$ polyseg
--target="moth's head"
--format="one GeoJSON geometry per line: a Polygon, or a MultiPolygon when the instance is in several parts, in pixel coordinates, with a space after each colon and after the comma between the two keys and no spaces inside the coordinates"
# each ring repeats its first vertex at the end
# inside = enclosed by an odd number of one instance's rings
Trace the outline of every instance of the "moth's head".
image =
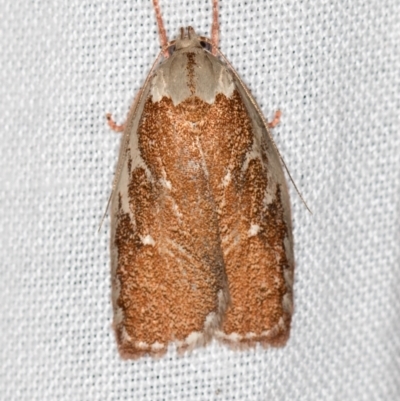
{"type": "Polygon", "coordinates": [[[180,29],[180,34],[175,40],[168,43],[168,52],[170,56],[176,51],[187,48],[192,47],[202,48],[210,53],[212,51],[212,47],[210,39],[197,35],[194,29],[190,27],[180,29]]]}

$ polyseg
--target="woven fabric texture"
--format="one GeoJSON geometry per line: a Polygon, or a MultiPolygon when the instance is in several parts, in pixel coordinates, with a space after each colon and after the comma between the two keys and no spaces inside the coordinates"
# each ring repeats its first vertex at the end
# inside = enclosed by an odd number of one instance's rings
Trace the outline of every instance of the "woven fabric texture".
{"type": "MultiPolygon", "coordinates": [[[[311,216],[290,184],[293,211],[296,263],[295,286],[295,310],[291,338],[286,348],[235,352],[216,343],[179,358],[172,347],[163,359],[143,358],[137,361],[120,361],[111,327],[109,255],[109,218],[97,232],[109,195],[121,137],[107,129],[105,113],[109,111],[122,123],[132,102],[160,48],[151,0],[91,0],[49,1],[1,0],[0,57],[1,156],[0,169],[0,400],[14,401],[141,400],[305,400],[400,400],[400,0],[339,0],[335,1],[261,0],[238,1],[220,0],[221,48],[255,96],[268,119],[278,107],[283,111],[282,122],[272,133],[296,183],[313,212],[311,216]]],[[[211,24],[211,0],[160,0],[170,39],[174,37],[180,27],[190,25],[208,37],[211,24]]]]}

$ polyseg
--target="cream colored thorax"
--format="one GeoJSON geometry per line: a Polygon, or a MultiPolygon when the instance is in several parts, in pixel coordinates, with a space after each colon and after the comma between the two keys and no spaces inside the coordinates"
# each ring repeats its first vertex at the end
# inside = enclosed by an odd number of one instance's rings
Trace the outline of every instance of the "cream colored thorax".
{"type": "Polygon", "coordinates": [[[152,81],[151,93],[153,102],[161,100],[163,96],[171,98],[175,106],[193,95],[210,104],[214,102],[216,95],[220,93],[230,98],[235,88],[231,73],[227,69],[218,59],[210,53],[204,50],[201,39],[194,31],[189,29],[190,37],[186,36],[175,41],[174,48],[174,53],[159,66],[152,81]],[[187,76],[183,76],[183,71],[187,71],[187,76]]]}

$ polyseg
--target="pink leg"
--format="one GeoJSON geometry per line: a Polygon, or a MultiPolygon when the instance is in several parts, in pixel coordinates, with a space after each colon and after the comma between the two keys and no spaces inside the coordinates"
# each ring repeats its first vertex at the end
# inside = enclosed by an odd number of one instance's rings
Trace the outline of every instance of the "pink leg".
{"type": "Polygon", "coordinates": [[[125,124],[120,125],[116,124],[116,123],[112,118],[111,114],[108,113],[106,116],[108,124],[111,129],[112,130],[116,132],[123,132],[125,127],[125,124]]]}
{"type": "Polygon", "coordinates": [[[219,45],[219,31],[218,10],[218,0],[213,0],[213,20],[212,25],[211,36],[212,52],[215,56],[217,54],[217,50],[219,45]]]}
{"type": "Polygon", "coordinates": [[[280,110],[277,110],[275,113],[274,119],[270,122],[268,122],[268,128],[272,128],[271,129],[275,127],[279,124],[280,120],[280,118],[282,114],[280,110]]]}
{"type": "Polygon", "coordinates": [[[158,25],[159,33],[160,45],[164,53],[164,57],[168,57],[168,53],[167,48],[168,41],[165,28],[163,22],[160,8],[158,0],[153,0],[153,4],[156,15],[157,25],[158,25]]]}
{"type": "MultiPolygon", "coordinates": [[[[107,122],[112,131],[119,132],[123,132],[126,126],[126,120],[123,124],[119,125],[113,120],[112,116],[110,113],[106,114],[107,122]]],[[[127,118],[127,120],[129,119],[131,114],[132,116],[135,111],[137,106],[137,105],[141,97],[142,89],[140,89],[136,95],[127,118]]],[[[148,77],[145,83],[145,86],[149,78],[149,77],[148,77]]],[[[155,63],[156,64],[158,59],[157,59],[155,63]]],[[[153,67],[152,69],[151,71],[153,71],[153,67]]],[[[151,72],[150,73],[151,76],[151,72]]]]}

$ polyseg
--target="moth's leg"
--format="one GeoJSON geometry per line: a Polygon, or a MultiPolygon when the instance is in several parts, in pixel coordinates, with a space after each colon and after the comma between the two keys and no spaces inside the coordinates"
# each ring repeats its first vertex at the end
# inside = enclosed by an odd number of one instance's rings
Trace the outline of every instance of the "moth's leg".
{"type": "Polygon", "coordinates": [[[277,126],[280,122],[280,118],[282,114],[280,110],[277,110],[275,113],[273,120],[270,122],[268,122],[268,128],[272,128],[271,129],[277,126]]]}
{"type": "Polygon", "coordinates": [[[111,129],[112,130],[116,132],[123,132],[125,127],[125,123],[118,125],[113,119],[111,114],[109,112],[106,116],[108,125],[111,129]]]}
{"type": "MultiPolygon", "coordinates": [[[[138,92],[134,100],[127,118],[124,123],[120,125],[115,122],[112,117],[111,113],[107,113],[106,115],[107,121],[108,124],[111,129],[112,130],[116,132],[123,132],[126,126],[126,122],[133,116],[136,111],[136,108],[138,103],[141,98],[142,91],[142,87],[138,92]]],[[[148,77],[145,83],[146,86],[146,84],[149,78],[148,77]]],[[[157,58],[156,62],[159,59],[157,58]]],[[[153,71],[153,67],[152,70],[150,71],[153,71]]]]}

